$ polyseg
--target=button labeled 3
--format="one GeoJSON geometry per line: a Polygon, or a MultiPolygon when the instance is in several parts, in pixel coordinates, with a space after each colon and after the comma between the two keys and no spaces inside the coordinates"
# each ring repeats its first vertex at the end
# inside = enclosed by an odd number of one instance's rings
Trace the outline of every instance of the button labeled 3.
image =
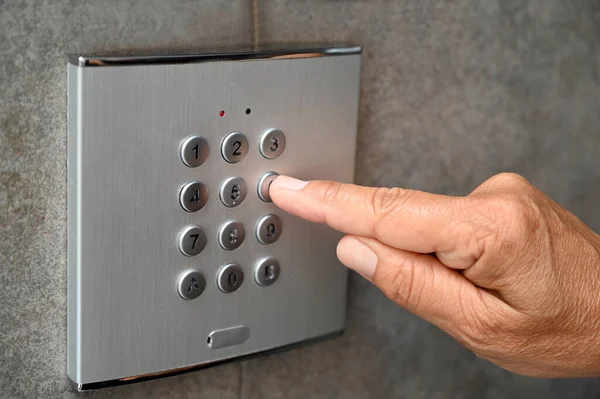
{"type": "Polygon", "coordinates": [[[243,242],[245,238],[245,229],[242,223],[235,221],[229,221],[224,224],[221,227],[218,234],[218,241],[221,247],[226,250],[230,251],[238,248],[243,242]]]}
{"type": "Polygon", "coordinates": [[[190,300],[194,299],[200,296],[204,290],[206,285],[206,281],[202,273],[196,270],[188,270],[180,275],[177,282],[177,290],[179,294],[183,299],[190,300]]]}
{"type": "Polygon", "coordinates": [[[194,256],[199,254],[203,251],[205,247],[207,242],[207,238],[205,233],[201,227],[195,226],[190,226],[183,229],[178,238],[178,245],[181,252],[186,256],[194,256]]]}
{"type": "Polygon", "coordinates": [[[240,177],[230,177],[224,181],[221,185],[220,190],[220,197],[221,201],[225,206],[230,207],[235,207],[242,203],[246,197],[247,193],[247,185],[245,181],[240,177]]]}
{"type": "Polygon", "coordinates": [[[197,167],[201,165],[205,162],[207,158],[209,153],[209,149],[207,141],[203,137],[197,136],[191,136],[184,140],[180,148],[180,156],[183,163],[189,167],[197,167]]]}
{"type": "Polygon", "coordinates": [[[196,212],[203,208],[206,204],[208,200],[208,191],[206,187],[202,182],[198,181],[193,181],[184,185],[180,192],[179,198],[180,204],[183,209],[188,212],[196,212]]]}
{"type": "Polygon", "coordinates": [[[275,215],[270,214],[263,217],[259,220],[256,226],[256,236],[259,242],[265,245],[274,243],[278,239],[281,234],[282,228],[282,224],[280,219],[275,215]]]}
{"type": "Polygon", "coordinates": [[[239,289],[242,284],[244,279],[244,275],[243,271],[239,265],[234,263],[232,263],[222,267],[218,273],[217,280],[217,284],[220,290],[225,293],[231,293],[239,289]]]}
{"type": "Polygon", "coordinates": [[[265,158],[269,159],[273,159],[279,157],[283,152],[285,148],[286,144],[286,140],[285,136],[281,130],[277,129],[270,129],[263,133],[259,141],[259,148],[260,152],[265,158]]]}
{"type": "Polygon", "coordinates": [[[248,140],[245,135],[239,132],[232,132],[226,136],[222,142],[221,147],[221,152],[223,157],[227,162],[232,163],[236,163],[241,161],[246,155],[248,151],[249,145],[248,140]]]}

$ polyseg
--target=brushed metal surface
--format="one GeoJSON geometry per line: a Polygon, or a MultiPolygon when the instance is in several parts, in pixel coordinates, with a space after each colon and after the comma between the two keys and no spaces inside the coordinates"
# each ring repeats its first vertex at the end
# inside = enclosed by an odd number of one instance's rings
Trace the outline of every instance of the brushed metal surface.
{"type": "Polygon", "coordinates": [[[335,257],[335,247],[341,235],[324,226],[311,224],[280,211],[273,203],[263,202],[252,188],[243,203],[233,209],[223,206],[218,194],[220,182],[231,176],[241,176],[250,187],[256,187],[261,176],[270,170],[304,179],[332,179],[349,182],[353,179],[360,68],[360,53],[350,52],[306,58],[253,59],[242,62],[213,62],[100,67],[68,65],[68,373],[75,386],[101,386],[102,382],[208,364],[316,338],[344,329],[347,273],[335,257]],[[251,233],[235,251],[224,251],[217,242],[218,229],[227,220],[237,220],[252,230],[260,219],[270,213],[281,218],[282,234],[275,243],[263,245],[251,233]],[[216,286],[217,273],[224,264],[238,263],[246,275],[253,276],[256,263],[270,255],[280,262],[281,274],[275,283],[265,288],[249,277],[237,291],[226,295],[216,286]],[[189,224],[203,227],[208,241],[202,254],[186,258],[178,248],[178,234],[189,224]],[[192,169],[181,161],[180,150],[183,140],[194,135],[205,137],[210,148],[204,164],[192,169]],[[201,271],[207,282],[202,296],[190,301],[182,300],[175,287],[180,274],[192,268],[201,271]],[[211,331],[246,325],[251,336],[242,344],[211,350],[205,342],[211,331]],[[189,181],[202,181],[209,193],[206,205],[196,213],[186,212],[179,203],[179,192],[189,181]],[[245,158],[235,165],[222,159],[220,147],[224,138],[233,131],[243,132],[250,144],[245,158]],[[262,133],[271,128],[281,129],[286,135],[286,149],[277,159],[264,159],[257,146],[262,133]]]}

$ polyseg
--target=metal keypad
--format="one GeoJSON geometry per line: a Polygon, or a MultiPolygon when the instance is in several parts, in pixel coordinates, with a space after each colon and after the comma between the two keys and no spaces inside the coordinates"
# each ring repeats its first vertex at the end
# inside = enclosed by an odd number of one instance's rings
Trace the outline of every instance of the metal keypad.
{"type": "Polygon", "coordinates": [[[320,179],[352,182],[356,149],[356,126],[361,63],[356,48],[304,49],[297,51],[263,51],[233,54],[173,55],[154,57],[74,57],[69,65],[68,80],[68,272],[67,372],[76,387],[83,390],[141,380],[144,375],[169,375],[172,370],[201,367],[343,331],[347,298],[347,270],[337,261],[334,248],[341,236],[333,230],[284,213],[269,198],[269,184],[277,172],[304,180],[320,179]],[[230,178],[241,178],[243,184],[224,186],[230,178]]]}
{"type": "MultiPolygon", "coordinates": [[[[232,176],[222,181],[219,186],[219,197],[222,205],[228,208],[235,208],[245,200],[248,194],[248,188],[245,180],[239,176],[232,176]]],[[[203,228],[199,226],[188,226],[181,231],[178,238],[178,246],[182,254],[189,257],[199,255],[207,247],[208,240],[203,228]]],[[[199,181],[193,181],[184,185],[180,192],[180,205],[188,212],[197,212],[208,203],[208,189],[205,184],[199,181]]],[[[245,226],[239,221],[230,219],[218,228],[217,241],[222,250],[233,251],[240,247],[246,238],[245,226]]],[[[206,140],[198,136],[192,136],[183,141],[180,150],[181,159],[187,166],[194,167],[202,165],[206,160],[209,150],[206,140]]],[[[229,163],[237,163],[247,155],[249,146],[246,136],[239,132],[231,132],[221,141],[221,152],[225,161],[229,163]]],[[[258,243],[265,245],[275,243],[281,234],[283,224],[277,215],[269,214],[258,219],[255,229],[255,235],[258,243]]],[[[244,272],[240,264],[232,263],[224,266],[218,271],[216,281],[221,292],[230,293],[235,291],[243,284],[244,272]]],[[[259,143],[259,153],[267,159],[273,159],[280,155],[285,147],[285,137],[279,129],[270,129],[260,136],[259,143]]],[[[279,262],[272,257],[260,259],[253,273],[255,282],[261,286],[269,286],[278,279],[280,271],[279,262]]],[[[279,174],[273,170],[263,174],[258,181],[256,195],[264,202],[271,202],[269,191],[270,184],[279,174]]],[[[178,291],[181,297],[186,299],[197,292],[192,289],[201,277],[194,275],[193,285],[181,275],[178,281],[178,291]],[[188,284],[189,294],[184,293],[184,284],[188,284]]]]}

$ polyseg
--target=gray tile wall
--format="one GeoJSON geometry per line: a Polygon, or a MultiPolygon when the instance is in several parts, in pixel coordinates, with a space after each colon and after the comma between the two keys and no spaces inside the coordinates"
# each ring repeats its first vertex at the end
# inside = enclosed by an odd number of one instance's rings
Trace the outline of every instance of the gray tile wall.
{"type": "MultiPolygon", "coordinates": [[[[595,0],[468,0],[444,1],[422,0],[259,0],[260,42],[323,42],[348,41],[365,46],[356,181],[368,185],[398,185],[449,194],[466,194],[493,173],[511,169],[524,175],[593,227],[600,231],[600,89],[600,4],[595,0]]],[[[76,397],[68,388],[65,373],[66,249],[66,145],[65,52],[187,49],[218,45],[249,44],[254,40],[252,0],[202,2],[189,0],[69,1],[0,0],[0,398],[53,398],[76,397]]],[[[600,380],[541,380],[515,376],[478,359],[435,328],[391,304],[374,288],[353,274],[350,285],[348,331],[342,338],[279,354],[156,381],[95,392],[85,396],[103,398],[384,398],[600,398],[600,380]]]]}

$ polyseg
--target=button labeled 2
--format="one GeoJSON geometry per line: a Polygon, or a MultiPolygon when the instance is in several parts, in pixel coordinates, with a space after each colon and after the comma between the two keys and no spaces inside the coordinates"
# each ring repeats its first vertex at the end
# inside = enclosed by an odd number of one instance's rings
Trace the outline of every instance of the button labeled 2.
{"type": "Polygon", "coordinates": [[[248,151],[249,145],[248,140],[244,134],[239,132],[232,132],[225,137],[221,145],[221,152],[223,157],[227,162],[232,163],[236,163],[241,161],[246,155],[248,151]]]}

